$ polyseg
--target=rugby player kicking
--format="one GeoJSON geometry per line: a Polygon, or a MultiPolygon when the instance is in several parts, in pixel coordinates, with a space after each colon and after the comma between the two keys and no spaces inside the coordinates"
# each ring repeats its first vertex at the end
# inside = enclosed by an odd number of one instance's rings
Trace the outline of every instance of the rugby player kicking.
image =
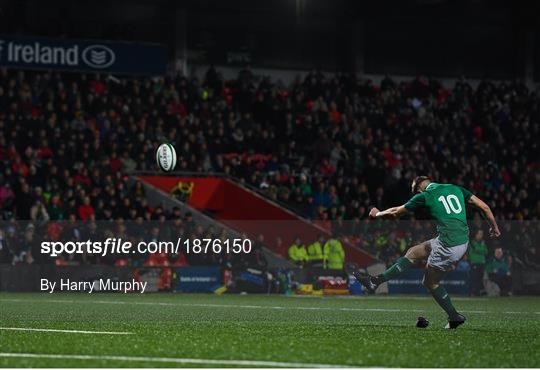
{"type": "Polygon", "coordinates": [[[426,269],[423,280],[423,284],[429,291],[437,302],[448,315],[447,329],[454,329],[465,322],[466,318],[455,309],[445,288],[439,284],[443,276],[454,267],[467,251],[469,240],[469,230],[466,217],[466,203],[478,207],[490,224],[489,234],[493,237],[500,236],[499,228],[492,212],[488,205],[465,188],[451,184],[441,184],[433,182],[426,176],[419,176],[412,181],[412,191],[414,195],[408,202],[403,205],[380,211],[376,208],[371,209],[369,216],[376,219],[394,219],[423,207],[427,208],[432,218],[436,221],[438,234],[436,238],[424,242],[409,248],[404,257],[399,258],[394,264],[381,274],[377,276],[364,275],[359,272],[354,273],[355,277],[370,293],[374,293],[379,285],[397,276],[408,269],[417,262],[427,259],[426,269]]]}

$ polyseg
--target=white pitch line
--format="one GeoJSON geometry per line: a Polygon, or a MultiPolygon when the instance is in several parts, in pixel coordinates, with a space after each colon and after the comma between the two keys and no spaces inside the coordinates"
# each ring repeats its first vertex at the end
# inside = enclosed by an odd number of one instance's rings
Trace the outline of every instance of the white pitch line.
{"type": "Polygon", "coordinates": [[[155,357],[125,356],[103,355],[80,355],[58,354],[15,353],[0,353],[0,357],[9,358],[28,358],[51,359],[95,360],[121,361],[138,362],[172,363],[181,364],[200,364],[221,365],[242,366],[253,367],[257,366],[264,367],[279,367],[292,368],[296,367],[309,368],[321,368],[344,367],[340,365],[309,363],[281,362],[277,361],[241,360],[183,358],[155,357]]]}
{"type": "Polygon", "coordinates": [[[101,304],[115,304],[124,305],[122,304],[146,305],[155,306],[153,305],[166,306],[196,307],[223,308],[233,308],[256,309],[287,310],[327,311],[343,311],[366,312],[423,312],[426,310],[412,309],[392,309],[376,308],[332,307],[305,307],[299,306],[295,307],[279,306],[244,305],[218,304],[190,303],[189,304],[170,302],[137,302],[117,301],[102,300],[98,301],[91,301],[92,303],[101,304]]]}
{"type": "Polygon", "coordinates": [[[88,334],[94,334],[117,335],[131,335],[135,333],[129,332],[122,332],[100,331],[77,330],[59,329],[37,328],[10,327],[0,327],[0,330],[21,331],[49,332],[65,333],[88,334]]]}
{"type": "Polygon", "coordinates": [[[540,312],[531,312],[515,311],[505,311],[502,313],[509,314],[540,314],[540,312]]]}
{"type": "MultiPolygon", "coordinates": [[[[460,312],[466,313],[481,314],[496,313],[498,312],[490,312],[482,310],[460,310],[460,312]]],[[[502,313],[504,312],[499,312],[502,313]]]]}
{"type": "Polygon", "coordinates": [[[73,300],[50,300],[46,299],[38,300],[8,299],[0,299],[0,302],[4,301],[15,302],[26,302],[30,301],[34,302],[57,303],[83,303],[102,304],[125,305],[165,306],[180,307],[234,308],[255,309],[288,310],[328,311],[343,311],[374,312],[423,312],[426,310],[412,309],[395,309],[375,308],[331,307],[308,307],[296,306],[298,307],[276,306],[248,305],[216,304],[196,303],[161,302],[133,302],[125,301],[103,300],[91,300],[93,301],[83,300],[79,301],[73,300]]]}
{"type": "MultiPolygon", "coordinates": [[[[321,307],[291,306],[274,306],[252,305],[222,304],[198,303],[161,302],[136,302],[108,300],[69,300],[45,299],[35,300],[13,299],[0,299],[0,302],[4,301],[15,302],[26,302],[30,301],[35,302],[58,303],[72,303],[77,304],[82,303],[124,305],[164,306],[176,307],[229,308],[258,309],[285,310],[325,311],[341,311],[364,312],[403,312],[416,313],[430,311],[426,309],[407,309],[373,308],[345,307],[321,307]]],[[[536,314],[540,314],[540,312],[508,311],[496,311],[474,310],[462,310],[463,313],[484,314],[521,314],[525,315],[536,314]]]]}
{"type": "MultiPolygon", "coordinates": [[[[401,300],[405,299],[409,300],[430,301],[434,299],[430,295],[420,296],[416,296],[396,295],[392,296],[386,295],[368,295],[370,296],[362,295],[337,295],[335,296],[331,296],[332,299],[347,300],[352,300],[350,301],[359,300],[359,301],[366,300],[372,300],[370,301],[378,300],[382,301],[387,300],[401,300]]],[[[483,297],[468,297],[452,296],[452,301],[489,301],[491,298],[483,297]]],[[[306,298],[316,300],[325,300],[331,297],[327,296],[298,295],[297,295],[288,295],[283,298],[306,298]]]]}
{"type": "MultiPolygon", "coordinates": [[[[173,302],[138,302],[118,301],[100,300],[91,302],[101,304],[121,304],[150,305],[171,306],[194,307],[205,307],[228,308],[262,309],[285,310],[303,310],[326,311],[342,311],[365,312],[411,312],[415,313],[427,311],[420,309],[397,309],[377,308],[333,307],[306,307],[298,306],[294,307],[280,306],[243,305],[192,303],[188,304],[173,302]]],[[[515,314],[538,314],[538,312],[519,312],[515,311],[511,312],[502,312],[479,310],[463,310],[464,313],[485,314],[510,313],[515,314]]]]}

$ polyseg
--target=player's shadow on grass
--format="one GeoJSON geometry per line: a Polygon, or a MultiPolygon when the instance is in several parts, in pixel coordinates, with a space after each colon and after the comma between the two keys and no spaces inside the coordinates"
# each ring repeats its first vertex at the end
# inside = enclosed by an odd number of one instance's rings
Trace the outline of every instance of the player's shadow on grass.
{"type": "Polygon", "coordinates": [[[489,333],[506,334],[511,334],[515,331],[506,330],[488,329],[464,326],[461,327],[455,330],[444,329],[444,326],[440,326],[436,324],[432,324],[427,328],[417,328],[415,323],[407,324],[368,324],[357,323],[347,326],[354,326],[360,328],[383,329],[389,329],[409,331],[413,329],[420,331],[425,330],[429,331],[442,330],[450,332],[468,331],[489,333]]]}
{"type": "Polygon", "coordinates": [[[408,329],[415,328],[414,324],[410,325],[404,324],[382,324],[356,323],[351,325],[346,325],[349,327],[351,326],[361,328],[368,328],[379,329],[383,328],[390,329],[408,329]]]}

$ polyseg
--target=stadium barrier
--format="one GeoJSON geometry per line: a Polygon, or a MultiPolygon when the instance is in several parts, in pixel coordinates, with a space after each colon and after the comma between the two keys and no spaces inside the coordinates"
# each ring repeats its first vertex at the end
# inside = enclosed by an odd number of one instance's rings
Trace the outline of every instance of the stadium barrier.
{"type": "Polygon", "coordinates": [[[223,273],[221,267],[211,266],[195,266],[191,267],[181,267],[176,270],[177,278],[176,276],[174,288],[175,291],[192,293],[199,292],[213,292],[223,285],[223,273]]]}
{"type": "MultiPolygon", "coordinates": [[[[422,281],[425,271],[422,269],[413,269],[403,273],[397,278],[388,281],[388,289],[390,294],[426,294],[427,290],[422,286],[422,281]]],[[[468,272],[462,271],[450,271],[444,278],[441,283],[450,294],[454,294],[469,295],[469,276],[468,272]]]]}
{"type": "Polygon", "coordinates": [[[540,295],[540,271],[530,269],[516,268],[512,272],[512,293],[519,295],[525,294],[530,295],[540,295]]]}
{"type": "MultiPolygon", "coordinates": [[[[252,268],[242,268],[230,269],[217,266],[141,267],[98,265],[64,266],[32,264],[0,264],[0,291],[15,292],[41,292],[40,283],[42,279],[58,282],[62,279],[66,280],[91,282],[101,279],[109,279],[113,281],[138,281],[147,283],[145,292],[178,292],[201,293],[220,292],[238,293],[245,292],[249,293],[322,294],[362,294],[362,289],[345,271],[319,268],[303,268],[260,270],[252,268]]],[[[388,294],[427,294],[427,290],[422,285],[423,269],[413,269],[388,282],[388,294]]],[[[540,272],[527,269],[513,269],[514,281],[512,291],[516,294],[540,294],[540,272]]],[[[469,276],[467,271],[452,271],[441,281],[450,294],[469,295],[469,276]]]]}

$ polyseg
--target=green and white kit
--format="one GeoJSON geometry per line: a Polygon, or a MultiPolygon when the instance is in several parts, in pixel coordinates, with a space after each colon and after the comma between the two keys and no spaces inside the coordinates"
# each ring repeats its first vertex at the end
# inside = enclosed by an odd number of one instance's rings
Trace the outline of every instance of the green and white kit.
{"type": "Polygon", "coordinates": [[[447,271],[451,269],[455,263],[459,261],[466,252],[468,247],[469,237],[469,230],[466,217],[466,204],[473,195],[470,191],[462,187],[451,184],[446,184],[430,183],[423,192],[419,193],[414,196],[405,204],[405,208],[409,211],[414,211],[422,207],[427,208],[432,218],[436,221],[438,236],[430,241],[431,251],[428,260],[428,265],[447,271]]]}

